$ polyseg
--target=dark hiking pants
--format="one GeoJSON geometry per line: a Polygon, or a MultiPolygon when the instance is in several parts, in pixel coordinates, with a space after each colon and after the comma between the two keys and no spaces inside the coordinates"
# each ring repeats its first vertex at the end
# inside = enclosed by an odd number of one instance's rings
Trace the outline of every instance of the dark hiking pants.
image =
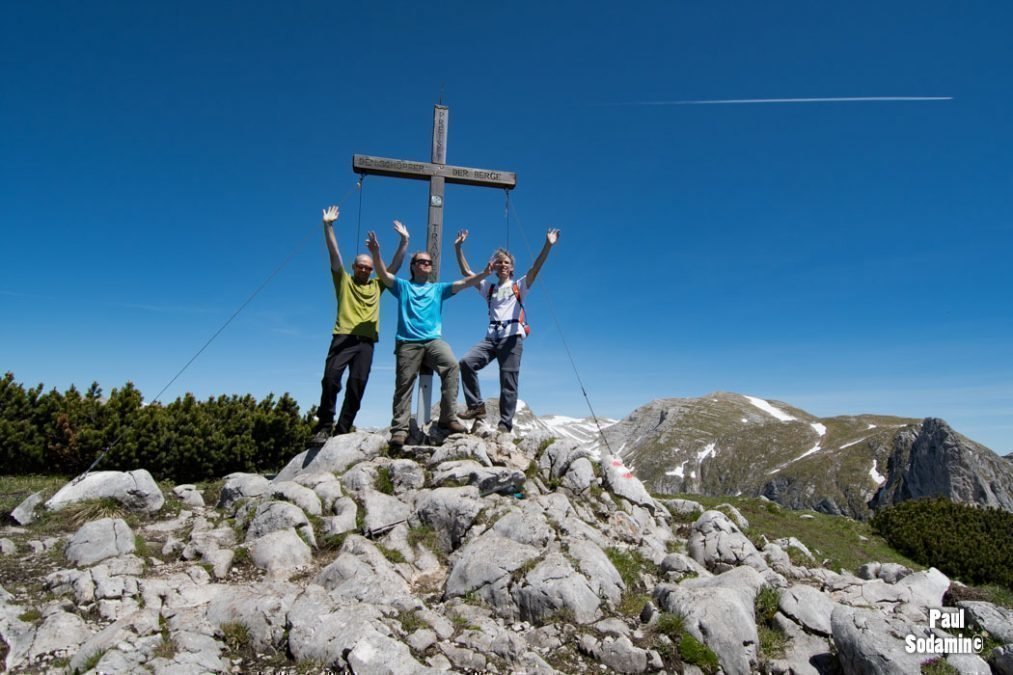
{"type": "Polygon", "coordinates": [[[321,382],[322,391],[318,414],[319,425],[329,425],[334,421],[336,401],[342,387],[341,380],[346,367],[349,371],[346,385],[346,391],[340,415],[334,429],[334,434],[347,433],[351,430],[355,417],[359,410],[369,376],[373,357],[374,343],[366,338],[353,335],[338,334],[333,336],[326,360],[324,375],[321,382]]]}

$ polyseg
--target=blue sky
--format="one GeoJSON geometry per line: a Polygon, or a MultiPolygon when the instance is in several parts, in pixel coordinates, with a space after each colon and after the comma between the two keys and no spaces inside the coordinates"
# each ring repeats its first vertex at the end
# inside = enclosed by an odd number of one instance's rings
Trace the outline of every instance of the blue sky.
{"type": "MultiPolygon", "coordinates": [[[[305,408],[315,402],[335,308],[319,221],[320,209],[341,199],[340,246],[351,254],[360,215],[351,158],[354,152],[428,161],[433,106],[441,96],[450,109],[448,163],[518,172],[509,230],[501,190],[448,186],[444,235],[468,226],[473,265],[508,240],[526,270],[550,224],[563,232],[526,304],[534,332],[526,349],[520,394],[538,414],[588,414],[555,323],[561,328],[597,413],[618,418],[653,398],[733,391],[784,401],[823,416],[866,412],[940,418],[1002,454],[1013,450],[1013,363],[1010,256],[1013,245],[1013,90],[1008,85],[1013,66],[1013,4],[999,2],[713,3],[519,3],[8,2],[0,10],[0,212],[5,256],[0,272],[0,366],[27,384],[118,387],[130,379],[151,399],[289,254],[292,260],[163,396],[290,392],[305,408]],[[706,105],[636,105],[663,101],[882,96],[951,97],[943,101],[706,105]]],[[[397,243],[389,221],[401,218],[419,243],[425,236],[426,183],[374,177],[365,179],[360,230],[377,229],[387,257],[397,243]]],[[[374,369],[359,424],[386,425],[393,382],[393,306],[386,301],[374,369]]],[[[445,311],[446,337],[459,356],[483,334],[485,303],[472,291],[451,300],[445,311]]],[[[484,393],[496,394],[495,368],[489,368],[484,393]]],[[[450,245],[444,248],[444,279],[453,271],[450,245]]]]}

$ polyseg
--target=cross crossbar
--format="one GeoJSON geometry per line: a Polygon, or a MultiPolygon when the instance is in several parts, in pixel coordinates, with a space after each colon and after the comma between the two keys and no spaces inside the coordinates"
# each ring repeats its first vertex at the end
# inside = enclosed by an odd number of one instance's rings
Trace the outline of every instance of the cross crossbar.
{"type": "Polygon", "coordinates": [[[435,176],[443,177],[446,183],[513,189],[516,185],[516,174],[512,172],[481,169],[423,162],[419,162],[355,154],[351,164],[355,173],[424,180],[429,180],[435,176]]]}

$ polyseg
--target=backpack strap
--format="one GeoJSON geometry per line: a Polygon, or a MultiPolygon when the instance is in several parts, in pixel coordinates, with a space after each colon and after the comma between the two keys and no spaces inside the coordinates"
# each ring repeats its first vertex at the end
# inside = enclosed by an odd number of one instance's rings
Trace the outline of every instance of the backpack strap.
{"type": "Polygon", "coordinates": [[[526,336],[530,334],[531,329],[526,320],[525,309],[521,297],[518,284],[515,280],[512,284],[512,290],[517,303],[520,308],[519,318],[506,321],[497,321],[492,319],[491,312],[491,306],[493,297],[497,287],[490,283],[487,298],[490,315],[490,325],[494,325],[498,328],[502,328],[509,324],[518,323],[522,325],[526,336]]]}

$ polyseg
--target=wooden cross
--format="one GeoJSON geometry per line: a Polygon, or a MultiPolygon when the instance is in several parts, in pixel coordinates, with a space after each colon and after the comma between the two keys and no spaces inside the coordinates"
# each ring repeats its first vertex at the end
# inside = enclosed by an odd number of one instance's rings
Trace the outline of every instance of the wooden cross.
{"type": "Polygon", "coordinates": [[[439,278],[441,250],[445,183],[488,187],[497,187],[510,190],[516,186],[516,173],[446,165],[447,134],[449,111],[448,106],[436,105],[434,109],[434,118],[432,144],[432,161],[428,163],[353,154],[352,165],[356,173],[429,181],[428,226],[426,248],[433,260],[433,265],[430,280],[435,281],[439,278]]]}
{"type": "MultiPolygon", "coordinates": [[[[448,106],[436,105],[434,111],[431,162],[419,162],[354,154],[351,165],[356,173],[429,181],[428,224],[426,248],[433,262],[430,280],[435,282],[439,277],[441,254],[444,196],[445,183],[488,187],[498,187],[509,191],[516,186],[516,173],[446,165],[446,154],[449,111],[448,106]]],[[[420,374],[416,418],[420,427],[430,421],[432,386],[432,370],[424,369],[420,374]]]]}

